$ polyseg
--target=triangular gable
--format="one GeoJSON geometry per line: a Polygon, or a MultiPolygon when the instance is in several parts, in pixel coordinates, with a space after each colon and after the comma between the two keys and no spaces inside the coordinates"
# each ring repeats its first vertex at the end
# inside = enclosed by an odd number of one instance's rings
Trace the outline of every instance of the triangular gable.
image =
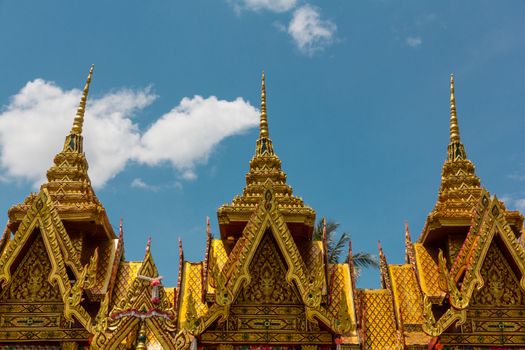
{"type": "Polygon", "coordinates": [[[249,267],[266,232],[270,233],[275,241],[277,246],[287,265],[286,282],[295,284],[304,304],[307,318],[312,321],[318,320],[335,333],[344,333],[350,330],[350,323],[336,318],[327,310],[321,304],[324,276],[324,271],[308,271],[296,244],[290,232],[283,216],[280,212],[272,189],[269,185],[265,190],[264,195],[247,224],[241,236],[229,256],[228,261],[222,270],[215,268],[211,270],[215,286],[215,304],[210,307],[206,316],[204,316],[200,327],[192,333],[195,335],[199,334],[212,324],[219,317],[226,318],[231,304],[238,294],[243,285],[248,285],[251,280],[249,267]]]}
{"type": "Polygon", "coordinates": [[[482,197],[481,201],[485,208],[481,215],[482,219],[476,226],[473,226],[466,239],[456,261],[453,266],[450,276],[457,279],[462,271],[465,271],[460,291],[463,301],[463,305],[469,301],[475,288],[480,289],[485,283],[480,273],[485,257],[493,240],[496,235],[500,238],[509,255],[521,273],[520,287],[525,291],[525,251],[507,222],[505,216],[505,209],[501,202],[495,197],[489,201],[486,197],[482,197]]]}
{"type": "Polygon", "coordinates": [[[500,238],[504,248],[521,274],[520,279],[520,288],[525,291],[525,252],[505,218],[505,209],[502,203],[494,196],[491,201],[486,190],[480,200],[479,204],[476,208],[471,228],[449,274],[446,265],[446,261],[442,253],[439,254],[440,278],[442,282],[442,286],[448,294],[451,306],[436,322],[431,309],[431,302],[426,297],[424,302],[425,332],[436,337],[456,322],[461,323],[465,321],[467,309],[475,290],[480,290],[486,282],[481,275],[481,269],[488,251],[496,235],[500,238]],[[461,278],[461,287],[457,288],[457,282],[461,278]]]}
{"type": "Polygon", "coordinates": [[[226,274],[229,278],[226,287],[234,297],[238,292],[243,283],[247,284],[251,281],[249,266],[266,231],[270,230],[288,266],[286,280],[290,283],[294,280],[306,306],[317,307],[321,301],[321,294],[322,280],[309,275],[300,253],[289,230],[284,218],[280,212],[272,190],[267,187],[264,197],[258,205],[256,210],[248,222],[239,241],[231,254],[229,263],[226,267],[226,274]],[[238,248],[239,252],[233,252],[238,248]]]}
{"type": "Polygon", "coordinates": [[[0,330],[0,342],[27,340],[36,341],[86,341],[89,336],[88,330],[76,322],[67,323],[59,321],[65,318],[61,315],[66,313],[68,307],[57,284],[49,280],[52,268],[52,263],[44,243],[44,239],[41,234],[34,234],[28,243],[28,247],[13,271],[13,278],[0,294],[0,312],[2,319],[0,330]]]}
{"type": "MultiPolygon", "coordinates": [[[[165,349],[174,349],[174,340],[169,335],[176,330],[175,319],[172,302],[168,297],[163,286],[158,287],[158,301],[153,301],[151,281],[159,277],[158,272],[149,248],[145,257],[128,289],[124,298],[109,311],[109,315],[97,315],[98,325],[95,326],[96,332],[92,345],[92,349],[117,349],[130,333],[137,329],[140,319],[144,318],[148,330],[154,333],[156,338],[165,349]]],[[[109,298],[106,298],[100,310],[108,311],[109,298]]]]}
{"type": "Polygon", "coordinates": [[[30,245],[23,257],[17,265],[13,273],[13,278],[10,283],[5,286],[0,294],[0,302],[21,301],[32,301],[37,302],[43,299],[47,301],[56,302],[62,301],[62,294],[57,285],[50,282],[47,278],[50,274],[51,270],[51,263],[41,235],[35,235],[34,239],[28,244],[30,245]]]}
{"type": "Polygon", "coordinates": [[[0,282],[8,283],[11,277],[10,274],[11,265],[16,260],[35,228],[39,228],[42,233],[53,263],[53,278],[56,278],[61,288],[61,292],[64,292],[69,284],[69,280],[65,268],[65,264],[71,267],[77,278],[78,278],[82,269],[80,261],[54,206],[47,191],[44,188],[37,196],[27,214],[24,218],[9,245],[0,259],[0,282]]]}
{"type": "Polygon", "coordinates": [[[96,258],[83,268],[78,260],[75,268],[69,264],[73,271],[77,271],[77,282],[72,287],[66,269],[66,263],[61,246],[69,246],[73,249],[60,219],[47,191],[44,189],[39,193],[10,243],[0,258],[0,282],[4,289],[10,282],[12,265],[23,251],[35,229],[39,228],[51,265],[51,272],[48,279],[51,284],[56,283],[62,296],[65,308],[64,313],[65,317],[70,320],[73,315],[89,331],[91,327],[90,316],[80,304],[83,290],[93,283],[94,268],[96,264],[96,258]]]}

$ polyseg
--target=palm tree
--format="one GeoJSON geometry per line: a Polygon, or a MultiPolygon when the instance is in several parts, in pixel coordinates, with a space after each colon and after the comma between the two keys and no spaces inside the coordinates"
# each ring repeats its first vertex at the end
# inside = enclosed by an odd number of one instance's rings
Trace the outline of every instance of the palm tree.
{"type": "MultiPolygon", "coordinates": [[[[337,223],[333,220],[328,220],[326,223],[326,234],[327,244],[328,262],[334,264],[340,262],[342,255],[350,240],[350,236],[347,232],[343,232],[338,238],[337,230],[339,227],[339,223],[337,223]]],[[[358,278],[362,269],[372,267],[379,268],[379,260],[376,256],[368,252],[358,252],[353,254],[354,270],[356,278],[358,278]]],[[[313,240],[322,240],[323,235],[324,223],[323,224],[324,219],[319,220],[314,228],[313,236],[313,240]]]]}

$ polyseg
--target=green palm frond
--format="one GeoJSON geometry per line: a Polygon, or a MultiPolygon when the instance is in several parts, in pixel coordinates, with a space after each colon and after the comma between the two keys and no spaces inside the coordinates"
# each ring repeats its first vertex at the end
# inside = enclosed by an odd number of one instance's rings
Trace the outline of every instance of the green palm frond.
{"type": "Polygon", "coordinates": [[[333,264],[338,263],[343,253],[347,248],[348,243],[350,239],[349,233],[344,232],[339,238],[338,240],[334,240],[334,235],[331,236],[331,240],[328,244],[328,262],[333,264]]]}
{"type": "MultiPolygon", "coordinates": [[[[344,231],[339,237],[337,231],[340,224],[331,219],[326,221],[326,231],[328,262],[333,264],[341,262],[341,257],[345,251],[350,240],[350,235],[344,231]]],[[[379,268],[379,261],[377,256],[367,252],[359,252],[353,255],[354,269],[357,278],[363,268],[379,268]]],[[[323,236],[323,221],[321,218],[317,223],[314,229],[312,240],[322,240],[323,236]]]]}
{"type": "Polygon", "coordinates": [[[364,268],[368,268],[372,267],[375,268],[379,268],[379,261],[378,257],[370,253],[366,252],[357,252],[357,253],[353,255],[353,259],[354,265],[355,267],[364,268]]]}

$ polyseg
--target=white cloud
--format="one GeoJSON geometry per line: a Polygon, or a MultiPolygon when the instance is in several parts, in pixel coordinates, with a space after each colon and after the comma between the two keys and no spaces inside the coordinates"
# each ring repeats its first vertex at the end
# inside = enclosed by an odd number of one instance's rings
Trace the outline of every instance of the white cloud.
{"type": "MultiPolygon", "coordinates": [[[[130,160],[153,166],[167,161],[179,171],[182,178],[187,180],[196,178],[195,166],[199,163],[205,163],[213,149],[222,139],[242,132],[256,125],[258,117],[257,110],[241,98],[231,101],[218,100],[215,96],[204,98],[199,96],[184,98],[178,106],[157,120],[143,133],[132,120],[132,116],[152,103],[157,97],[148,88],[140,90],[121,89],[106,94],[99,98],[89,98],[85,118],[84,137],[85,151],[90,166],[89,173],[94,187],[100,187],[123,170],[130,160]]],[[[51,166],[54,154],[60,151],[64,139],[70,129],[80,95],[80,89],[64,90],[52,83],[37,79],[27,83],[0,112],[0,166],[3,172],[0,176],[2,181],[20,179],[30,181],[37,186],[45,179],[45,172],[51,166]]]]}
{"type": "Polygon", "coordinates": [[[423,42],[421,37],[417,36],[408,36],[405,41],[408,46],[414,48],[415,48],[419,47],[422,43],[423,42]]]}
{"type": "Polygon", "coordinates": [[[200,96],[195,96],[191,98],[183,98],[179,105],[156,121],[143,135],[141,141],[141,147],[137,148],[136,159],[140,162],[150,165],[156,165],[167,161],[174,167],[182,172],[183,178],[191,180],[196,177],[194,170],[196,164],[206,162],[212,150],[220,141],[229,136],[241,133],[257,125],[258,119],[258,111],[252,106],[241,98],[231,101],[218,100],[214,95],[206,99],[200,96]]]}
{"type": "Polygon", "coordinates": [[[258,11],[263,10],[267,10],[275,12],[285,12],[290,10],[296,6],[298,0],[227,0],[234,8],[238,12],[245,10],[258,11]]]}
{"type": "Polygon", "coordinates": [[[134,178],[131,183],[131,187],[136,188],[153,191],[157,191],[159,186],[151,185],[145,182],[140,178],[134,178]]]}
{"type": "MultiPolygon", "coordinates": [[[[0,165],[5,171],[4,177],[29,180],[37,185],[44,180],[46,170],[52,164],[53,156],[61,149],[65,136],[70,129],[81,92],[77,89],[66,91],[52,83],[37,79],[26,84],[11,100],[7,107],[0,114],[0,165]]],[[[85,152],[89,159],[91,178],[94,186],[99,187],[123,169],[130,156],[130,151],[140,138],[137,127],[129,118],[133,113],[151,104],[156,97],[147,89],[137,91],[119,90],[107,94],[101,98],[89,100],[85,120],[84,135],[89,135],[85,142],[85,152]]]]}
{"type": "Polygon", "coordinates": [[[332,43],[337,27],[331,20],[321,20],[319,10],[310,5],[307,4],[300,7],[294,11],[293,16],[288,27],[288,32],[295,42],[299,50],[303,53],[310,55],[322,50],[328,45],[332,43]]]}

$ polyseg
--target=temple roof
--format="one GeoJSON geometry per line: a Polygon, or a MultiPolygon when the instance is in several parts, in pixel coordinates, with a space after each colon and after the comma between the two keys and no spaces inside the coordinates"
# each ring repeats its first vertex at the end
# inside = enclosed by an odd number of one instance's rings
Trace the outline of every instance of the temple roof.
{"type": "Polygon", "coordinates": [[[439,271],[437,261],[437,256],[433,258],[430,251],[422,243],[415,243],[414,245],[417,268],[421,288],[424,294],[430,298],[434,298],[434,300],[439,301],[444,298],[445,294],[439,287],[439,271]]]}
{"type": "Polygon", "coordinates": [[[360,290],[360,297],[362,304],[362,324],[363,340],[365,348],[377,350],[394,350],[403,348],[400,335],[397,329],[392,297],[390,291],[385,289],[369,290],[360,290]]]}

